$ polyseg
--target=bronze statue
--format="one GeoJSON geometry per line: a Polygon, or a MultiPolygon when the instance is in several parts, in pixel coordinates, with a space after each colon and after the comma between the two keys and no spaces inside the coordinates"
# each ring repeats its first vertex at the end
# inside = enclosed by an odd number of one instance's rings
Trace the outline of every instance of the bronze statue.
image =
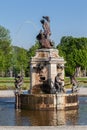
{"type": "Polygon", "coordinates": [[[78,83],[75,77],[75,75],[71,76],[70,77],[70,82],[72,85],[72,93],[77,92],[78,92],[78,83]]]}
{"type": "Polygon", "coordinates": [[[15,77],[15,83],[14,81],[15,87],[17,92],[20,92],[21,91],[21,87],[23,83],[23,76],[17,75],[19,76],[15,77]]]}
{"type": "Polygon", "coordinates": [[[58,73],[55,77],[55,84],[56,92],[60,93],[63,92],[65,93],[64,84],[64,79],[61,79],[60,77],[61,73],[58,73]]]}
{"type": "Polygon", "coordinates": [[[37,39],[39,42],[41,46],[41,48],[45,48],[49,49],[53,48],[53,44],[51,40],[49,38],[51,34],[50,27],[50,20],[48,16],[43,16],[43,20],[42,18],[41,21],[40,21],[42,25],[43,31],[41,29],[40,31],[36,38],[37,38],[37,39]]]}
{"type": "Polygon", "coordinates": [[[48,16],[43,16],[43,18],[40,22],[42,23],[43,31],[44,29],[44,34],[47,39],[49,39],[50,34],[51,36],[50,25],[50,20],[48,16]]]}

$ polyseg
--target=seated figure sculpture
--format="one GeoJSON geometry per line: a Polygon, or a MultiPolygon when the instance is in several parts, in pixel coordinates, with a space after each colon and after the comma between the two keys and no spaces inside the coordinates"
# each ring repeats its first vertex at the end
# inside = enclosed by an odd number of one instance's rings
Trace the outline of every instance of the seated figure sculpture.
{"type": "Polygon", "coordinates": [[[64,79],[61,79],[60,77],[61,73],[58,73],[55,78],[55,84],[56,92],[60,93],[63,92],[65,93],[64,84],[64,79]]]}

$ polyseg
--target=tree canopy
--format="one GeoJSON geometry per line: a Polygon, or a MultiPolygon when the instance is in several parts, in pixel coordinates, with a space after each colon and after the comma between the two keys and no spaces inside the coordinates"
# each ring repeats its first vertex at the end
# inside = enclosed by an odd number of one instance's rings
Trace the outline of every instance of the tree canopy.
{"type": "Polygon", "coordinates": [[[36,41],[35,45],[34,45],[30,48],[29,48],[28,53],[29,61],[30,59],[30,58],[34,56],[37,49],[39,49],[40,46],[38,41],[36,41]]]}
{"type": "Polygon", "coordinates": [[[12,52],[11,63],[12,67],[11,68],[13,71],[15,76],[19,73],[20,73],[25,76],[25,73],[28,66],[28,61],[27,50],[26,49],[15,46],[12,46],[12,52]]]}
{"type": "MultiPolygon", "coordinates": [[[[27,75],[29,75],[30,62],[31,56],[32,58],[35,54],[36,50],[40,48],[40,45],[37,40],[36,43],[28,50],[25,49],[17,46],[12,46],[11,43],[11,39],[9,30],[2,26],[0,26],[0,76],[7,76],[8,72],[9,71],[13,71],[14,74],[21,72],[21,73],[23,72],[27,75]]],[[[70,36],[63,36],[60,41],[56,48],[59,50],[59,55],[64,57],[65,61],[66,61],[65,70],[66,75],[70,75],[74,74],[75,71],[77,67],[81,67],[83,70],[87,68],[87,38],[83,37],[79,38],[77,38],[70,36]]]]}
{"type": "Polygon", "coordinates": [[[9,41],[10,42],[11,41],[10,34],[9,30],[2,26],[0,26],[0,41],[9,41]]]}
{"type": "Polygon", "coordinates": [[[77,67],[81,67],[83,69],[87,68],[87,38],[82,37],[80,38],[75,38],[71,36],[65,36],[61,38],[60,44],[57,45],[58,50],[59,48],[59,53],[62,57],[63,56],[67,63],[66,62],[66,67],[65,71],[66,69],[66,74],[70,75],[74,73],[75,72],[75,68],[77,67]]]}
{"type": "Polygon", "coordinates": [[[11,42],[10,33],[8,29],[6,29],[2,26],[0,26],[0,71],[2,72],[6,72],[7,70],[10,66],[11,52],[11,42]]]}

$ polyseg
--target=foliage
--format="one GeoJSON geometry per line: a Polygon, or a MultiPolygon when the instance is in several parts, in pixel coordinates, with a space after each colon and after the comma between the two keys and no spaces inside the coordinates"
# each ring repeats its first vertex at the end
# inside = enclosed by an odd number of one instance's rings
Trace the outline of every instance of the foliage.
{"type": "Polygon", "coordinates": [[[35,45],[34,44],[31,48],[30,47],[28,51],[29,63],[28,69],[30,70],[30,61],[31,57],[35,56],[36,50],[40,48],[40,46],[38,42],[36,42],[35,45]]]}
{"type": "Polygon", "coordinates": [[[10,33],[8,29],[7,29],[2,26],[0,26],[0,41],[6,41],[10,42],[11,41],[10,37],[10,33]]]}
{"type": "Polygon", "coordinates": [[[37,41],[35,45],[34,44],[31,48],[30,47],[28,51],[23,48],[17,47],[18,46],[13,46],[12,55],[13,55],[11,59],[11,61],[13,68],[15,76],[19,73],[21,72],[21,74],[25,76],[25,75],[28,76],[29,76],[29,72],[30,64],[29,65],[31,57],[34,56],[36,51],[39,47],[39,43],[37,41]]]}
{"type": "Polygon", "coordinates": [[[87,38],[81,37],[83,38],[75,38],[71,36],[66,36],[62,37],[62,38],[59,45],[57,47],[61,56],[63,56],[67,63],[66,64],[66,68],[65,70],[67,75],[71,75],[74,74],[76,66],[77,67],[81,67],[83,69],[87,68],[87,38]]]}
{"type": "MultiPolygon", "coordinates": [[[[8,72],[13,72],[13,76],[19,73],[26,75],[24,76],[29,76],[30,61],[31,57],[35,56],[36,50],[40,48],[40,45],[38,41],[28,50],[25,49],[20,47],[14,46],[11,45],[11,39],[9,30],[5,28],[2,26],[0,26],[0,76],[8,76],[8,72]]],[[[75,71],[76,67],[81,67],[83,69],[87,68],[87,38],[83,37],[79,38],[75,38],[71,36],[63,36],[61,39],[60,43],[57,46],[58,51],[59,49],[59,55],[64,57],[65,61],[66,61],[65,70],[66,75],[72,75],[75,71]]]]}
{"type": "Polygon", "coordinates": [[[24,75],[29,76],[29,62],[31,57],[35,55],[36,48],[37,50],[40,46],[38,42],[27,51],[26,49],[20,47],[14,46],[11,45],[11,41],[10,34],[9,30],[1,26],[0,27],[0,76],[15,76],[19,73],[24,74],[22,75],[26,76],[24,75]]]}
{"type": "Polygon", "coordinates": [[[6,73],[11,64],[10,65],[11,51],[11,40],[9,30],[4,28],[5,27],[0,26],[0,70],[1,72],[5,72],[6,73]]]}
{"type": "MultiPolygon", "coordinates": [[[[14,90],[15,88],[15,84],[14,83],[15,81],[13,77],[8,78],[10,77],[0,77],[0,90],[14,90]]],[[[24,83],[23,81],[22,89],[25,90],[25,89],[28,90],[30,86],[30,82],[29,78],[25,77],[27,78],[24,78],[24,83]]]]}
{"type": "Polygon", "coordinates": [[[38,42],[36,42],[35,45],[33,45],[30,49],[29,47],[28,54],[29,59],[30,61],[31,57],[35,56],[36,50],[39,49],[40,46],[38,42]]]}
{"type": "Polygon", "coordinates": [[[12,56],[11,61],[12,66],[15,76],[19,73],[23,74],[24,76],[25,74],[25,72],[28,65],[28,61],[27,50],[23,49],[25,48],[16,47],[18,46],[13,46],[12,52],[12,56]]]}

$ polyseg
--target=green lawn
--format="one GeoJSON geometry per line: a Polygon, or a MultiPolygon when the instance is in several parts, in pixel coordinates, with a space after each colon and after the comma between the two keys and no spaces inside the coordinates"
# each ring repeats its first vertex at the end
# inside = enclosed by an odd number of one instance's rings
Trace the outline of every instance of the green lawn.
{"type": "MultiPolygon", "coordinates": [[[[5,77],[1,78],[3,77],[0,77],[0,90],[4,90],[15,89],[14,81],[16,81],[14,79],[16,78],[5,77]]],[[[30,85],[30,81],[29,77],[27,78],[28,77],[24,78],[24,82],[22,86],[23,89],[29,89],[30,85]]]]}
{"type": "MultiPolygon", "coordinates": [[[[0,77],[0,90],[6,90],[7,88],[7,90],[11,89],[15,89],[14,80],[15,82],[14,78],[15,80],[14,76],[13,78],[7,77],[2,77],[4,78],[0,77]]],[[[22,89],[29,89],[30,87],[30,78],[29,77],[25,77],[24,80],[24,82],[22,86],[22,89]]],[[[71,88],[70,79],[69,77],[65,77],[65,88],[71,88]]],[[[86,84],[87,82],[87,77],[80,77],[82,78],[77,78],[77,81],[81,83],[81,82],[86,84]]]]}

